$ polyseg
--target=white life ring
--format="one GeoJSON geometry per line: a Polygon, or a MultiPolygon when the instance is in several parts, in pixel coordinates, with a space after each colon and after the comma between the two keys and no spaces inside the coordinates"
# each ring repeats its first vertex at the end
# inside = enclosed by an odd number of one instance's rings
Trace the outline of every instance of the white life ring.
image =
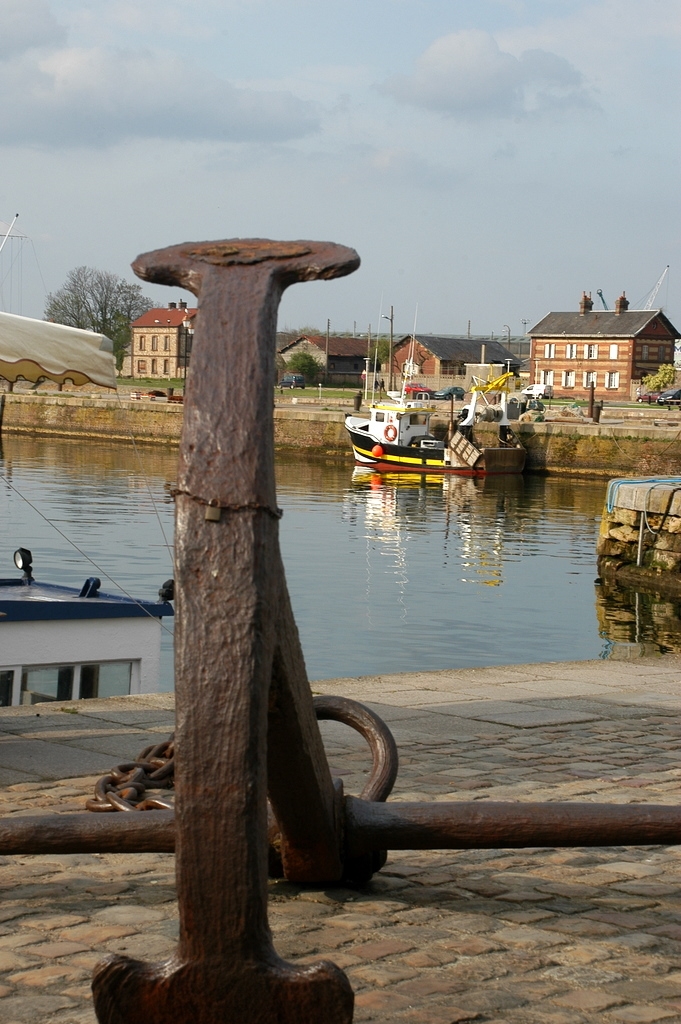
{"type": "Polygon", "coordinates": [[[384,437],[388,442],[392,442],[396,439],[397,435],[397,429],[394,424],[388,424],[384,430],[384,437]]]}

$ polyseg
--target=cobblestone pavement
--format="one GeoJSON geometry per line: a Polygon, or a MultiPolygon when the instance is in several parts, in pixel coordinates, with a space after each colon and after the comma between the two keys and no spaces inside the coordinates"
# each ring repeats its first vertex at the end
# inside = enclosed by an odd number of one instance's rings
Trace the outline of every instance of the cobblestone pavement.
{"type": "MultiPolygon", "coordinates": [[[[681,854],[677,848],[634,847],[588,850],[397,852],[366,888],[314,890],[279,881],[270,882],[270,918],[277,950],[291,961],[308,962],[327,956],[346,970],[356,993],[355,1021],[453,1024],[457,1021],[627,1024],[681,1020],[681,854]]],[[[401,768],[395,795],[404,800],[575,800],[671,803],[678,799],[681,663],[668,658],[619,664],[610,662],[528,666],[314,684],[317,691],[342,693],[370,702],[391,724],[400,748],[401,768]]],[[[94,1024],[89,981],[93,965],[107,953],[120,952],[146,959],[161,959],[173,951],[177,933],[173,855],[8,857],[0,862],[0,1016],[2,1023],[94,1024]]],[[[0,718],[0,813],[4,815],[80,811],[98,773],[170,730],[173,702],[167,697],[88,702],[87,708],[8,709],[0,718]],[[94,754],[101,764],[80,768],[94,754]]],[[[330,762],[350,793],[360,789],[369,764],[361,740],[334,723],[322,723],[330,762]]]]}

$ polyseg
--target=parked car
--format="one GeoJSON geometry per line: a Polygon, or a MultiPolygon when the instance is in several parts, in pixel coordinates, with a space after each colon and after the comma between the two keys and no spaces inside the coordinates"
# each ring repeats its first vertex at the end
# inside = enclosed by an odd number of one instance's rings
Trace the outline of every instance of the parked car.
{"type": "Polygon", "coordinates": [[[465,399],[465,390],[459,386],[450,386],[435,392],[432,396],[435,400],[448,400],[453,397],[457,401],[465,399]]]}
{"type": "Polygon", "coordinates": [[[661,392],[657,399],[657,404],[664,405],[673,405],[671,404],[681,405],[681,388],[672,388],[661,392]]]}
{"type": "Polygon", "coordinates": [[[298,388],[305,389],[305,377],[299,374],[289,373],[283,375],[279,382],[279,387],[293,389],[298,388]]]}
{"type": "Polygon", "coordinates": [[[535,383],[537,384],[532,384],[522,389],[520,394],[526,397],[537,398],[553,398],[553,386],[551,385],[535,383]]]}
{"type": "Polygon", "coordinates": [[[134,400],[142,400],[146,399],[153,400],[157,398],[167,398],[167,392],[157,389],[153,389],[145,391],[130,391],[130,398],[134,400]]]}
{"type": "Polygon", "coordinates": [[[434,397],[435,393],[434,390],[428,387],[413,382],[405,385],[404,389],[405,393],[410,395],[418,393],[419,395],[425,394],[429,397],[434,397]]]}
{"type": "Polygon", "coordinates": [[[661,393],[660,391],[644,392],[637,396],[637,401],[640,403],[644,403],[651,404],[657,401],[661,393]]]}

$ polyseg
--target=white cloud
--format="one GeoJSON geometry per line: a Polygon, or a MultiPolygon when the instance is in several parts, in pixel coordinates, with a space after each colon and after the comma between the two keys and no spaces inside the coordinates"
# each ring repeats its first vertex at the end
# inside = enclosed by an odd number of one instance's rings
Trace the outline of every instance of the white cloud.
{"type": "Polygon", "coordinates": [[[569,62],[555,53],[540,49],[527,50],[518,57],[500,49],[492,35],[479,30],[462,30],[437,39],[420,57],[412,75],[393,77],[380,85],[379,90],[401,102],[443,113],[465,120],[476,118],[510,118],[558,110],[567,106],[593,106],[580,74],[569,62]]]}
{"type": "Polygon", "coordinates": [[[65,30],[56,20],[50,10],[47,0],[1,0],[0,5],[0,59],[23,52],[29,49],[62,42],[66,36],[65,30]]]}
{"type": "Polygon", "coordinates": [[[266,92],[237,88],[228,82],[192,66],[176,53],[95,48],[63,48],[50,51],[28,51],[0,64],[0,90],[4,98],[0,110],[0,139],[5,143],[101,146],[136,137],[246,141],[269,141],[296,138],[318,130],[315,106],[284,92],[266,92]]]}

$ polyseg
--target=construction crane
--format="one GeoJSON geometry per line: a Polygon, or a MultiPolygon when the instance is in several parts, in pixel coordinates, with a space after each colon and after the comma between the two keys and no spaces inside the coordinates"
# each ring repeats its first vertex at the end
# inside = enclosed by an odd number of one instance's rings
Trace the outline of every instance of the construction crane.
{"type": "Polygon", "coordinates": [[[643,308],[647,310],[653,309],[653,304],[661,286],[669,270],[669,265],[667,265],[659,279],[650,294],[643,308]]]}
{"type": "Polygon", "coordinates": [[[603,306],[604,310],[608,311],[610,309],[609,308],[605,299],[603,295],[603,293],[601,289],[597,289],[597,294],[599,297],[603,306]]]}

